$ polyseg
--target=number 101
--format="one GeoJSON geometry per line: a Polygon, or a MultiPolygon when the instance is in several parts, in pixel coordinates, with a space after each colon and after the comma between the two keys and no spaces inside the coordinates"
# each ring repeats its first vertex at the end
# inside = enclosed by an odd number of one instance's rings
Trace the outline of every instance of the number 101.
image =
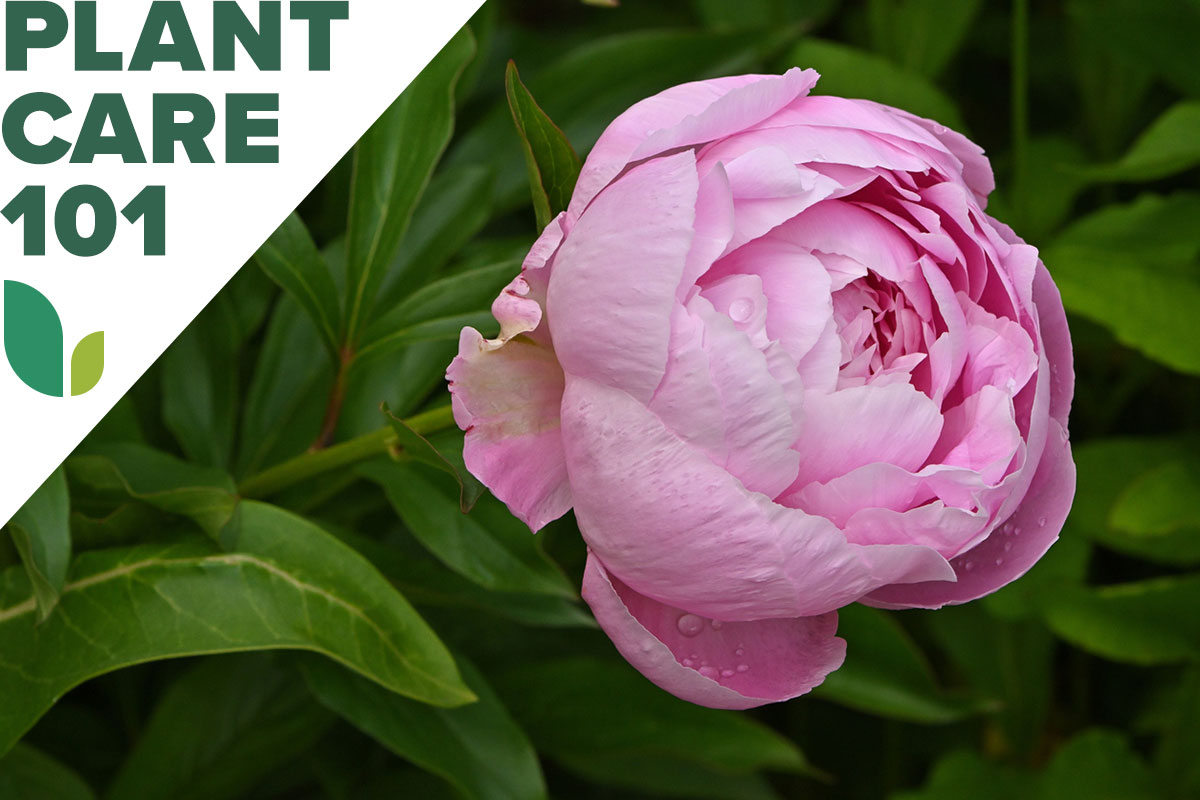
{"type": "MultiPolygon", "coordinates": [[[[54,212],[54,232],[63,249],[74,256],[91,257],[104,252],[113,243],[118,224],[116,204],[105,190],[91,185],[80,185],[67,190],[59,200],[54,212]],[[91,207],[94,217],[94,225],[90,234],[85,236],[80,232],[79,213],[85,206],[91,207]]],[[[46,250],[48,204],[46,186],[27,186],[0,212],[12,224],[24,219],[24,256],[45,256],[46,250]]],[[[146,186],[120,213],[131,224],[144,220],[144,256],[165,256],[166,200],[165,186],[146,186]]]]}

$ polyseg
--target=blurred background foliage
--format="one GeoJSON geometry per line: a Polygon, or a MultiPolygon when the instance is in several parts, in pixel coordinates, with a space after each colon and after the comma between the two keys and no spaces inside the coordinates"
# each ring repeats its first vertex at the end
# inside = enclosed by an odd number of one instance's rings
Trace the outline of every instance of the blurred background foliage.
{"type": "Polygon", "coordinates": [[[4,798],[573,798],[1192,798],[1200,795],[1200,344],[1194,317],[1200,305],[1200,3],[1195,0],[706,0],[580,4],[571,0],[491,0],[15,519],[0,547],[0,797],[4,798]],[[742,714],[691,707],[657,690],[623,663],[576,596],[585,551],[570,517],[534,538],[487,495],[464,517],[479,488],[461,478],[461,434],[446,429],[444,374],[462,324],[495,329],[487,310],[537,233],[521,144],[505,101],[504,62],[515,58],[532,95],[583,155],[608,121],[633,102],[675,83],[733,73],[814,66],[824,75],[816,91],[881,100],[953,125],[987,148],[999,181],[989,209],[1040,248],[1070,311],[1079,378],[1071,426],[1079,469],[1078,498],[1061,540],[1027,577],[981,602],[934,612],[888,613],[852,606],[840,618],[850,657],[811,697],[742,714]]]}

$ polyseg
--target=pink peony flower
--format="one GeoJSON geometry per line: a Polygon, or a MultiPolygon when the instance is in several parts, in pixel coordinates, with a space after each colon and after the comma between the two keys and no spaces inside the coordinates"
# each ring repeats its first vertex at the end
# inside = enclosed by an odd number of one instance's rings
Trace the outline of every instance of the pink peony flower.
{"type": "Polygon", "coordinates": [[[653,682],[684,699],[712,707],[745,708],[805,694],[843,661],[846,643],[836,637],[836,609],[856,601],[883,608],[932,608],[979,598],[1024,574],[1056,539],[1075,491],[1066,423],[1074,385],[1071,347],[1061,299],[1036,250],[983,211],[994,179],[980,148],[939,124],[868,101],[808,95],[817,73],[795,69],[782,76],[742,76],[681,85],[638,103],[613,122],[590,153],[568,209],[547,227],[492,310],[503,328],[495,341],[467,328],[448,374],[468,467],[534,531],[573,507],[590,552],[582,595],[620,652],[653,682]]]}

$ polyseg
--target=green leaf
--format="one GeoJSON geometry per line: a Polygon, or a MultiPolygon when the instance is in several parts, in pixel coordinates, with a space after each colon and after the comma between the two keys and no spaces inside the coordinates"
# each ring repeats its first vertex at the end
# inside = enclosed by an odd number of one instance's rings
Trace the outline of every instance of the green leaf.
{"type": "Polygon", "coordinates": [[[870,0],[868,7],[868,18],[873,48],[906,70],[931,78],[940,74],[961,46],[981,8],[981,0],[870,0]]]}
{"type": "Polygon", "coordinates": [[[229,800],[244,797],[270,772],[298,757],[315,744],[334,718],[314,702],[294,670],[283,668],[268,654],[253,654],[201,660],[181,676],[162,694],[134,747],[107,790],[106,800],[229,800]]]}
{"type": "Polygon", "coordinates": [[[49,300],[37,290],[21,282],[4,280],[4,348],[8,362],[14,373],[30,388],[40,393],[54,397],[63,397],[64,339],[62,325],[56,310],[49,300]]]}
{"type": "Polygon", "coordinates": [[[97,385],[104,371],[104,332],[100,331],[85,336],[74,348],[71,359],[71,396],[79,396],[87,393],[97,385]]]}
{"type": "Polygon", "coordinates": [[[1200,165],[1200,101],[1182,101],[1172,106],[1141,134],[1122,158],[1114,163],[1088,168],[1082,172],[1088,178],[1099,181],[1149,181],[1167,177],[1200,165]]]}
{"type": "MultiPolygon", "coordinates": [[[[377,307],[385,317],[398,304],[411,302],[412,295],[446,267],[451,260],[487,224],[492,211],[490,202],[494,184],[494,169],[485,165],[468,164],[439,171],[433,178],[415,210],[402,246],[388,267],[380,289],[377,307]]],[[[375,320],[364,335],[364,342],[369,342],[380,320],[375,320]]]]}
{"type": "Polygon", "coordinates": [[[270,299],[254,288],[240,273],[232,285],[237,292],[222,291],[172,345],[161,360],[162,410],[164,422],[190,460],[211,467],[226,468],[232,460],[237,420],[240,411],[239,384],[239,350],[260,321],[270,299]],[[245,305],[239,308],[234,298],[239,295],[245,305]]]}
{"type": "Polygon", "coordinates": [[[39,488],[10,521],[9,530],[31,582],[37,603],[39,619],[44,620],[56,605],[66,576],[71,555],[70,500],[63,471],[60,466],[39,488]]]}
{"type": "Polygon", "coordinates": [[[94,492],[136,499],[162,511],[190,518],[209,535],[215,537],[232,519],[239,503],[233,479],[221,471],[188,463],[140,444],[113,443],[99,445],[69,459],[66,464],[68,475],[73,483],[78,482],[94,492]]]}
{"type": "Polygon", "coordinates": [[[17,744],[0,761],[0,796],[12,800],[95,800],[96,795],[84,780],[66,765],[26,744],[17,744]]]}
{"type": "Polygon", "coordinates": [[[1200,507],[1196,504],[1200,495],[1200,460],[1193,456],[1171,461],[1144,474],[1135,480],[1118,499],[1112,510],[1110,518],[1113,527],[1135,535],[1152,536],[1164,535],[1184,529],[1200,530],[1200,507]]]}
{"type": "Polygon", "coordinates": [[[1026,241],[1039,245],[1067,220],[1078,197],[1088,186],[1088,181],[1077,172],[1086,159],[1081,147],[1072,140],[1058,135],[1031,138],[1027,144],[1025,157],[1027,165],[1021,175],[1014,177],[1010,196],[995,191],[989,198],[987,212],[996,218],[1011,223],[1019,222],[1020,233],[1026,241]]]}
{"type": "Polygon", "coordinates": [[[260,248],[254,257],[258,265],[296,301],[314,323],[331,355],[336,356],[340,347],[339,333],[341,325],[338,290],[329,267],[319,252],[307,228],[297,214],[293,212],[260,248]]]}
{"type": "Polygon", "coordinates": [[[900,108],[922,117],[927,117],[960,132],[966,133],[965,125],[954,104],[944,93],[919,75],[908,72],[883,58],[840,43],[813,38],[805,38],[791,50],[786,59],[786,66],[797,66],[816,69],[822,75],[812,93],[871,100],[900,108]]]}
{"type": "Polygon", "coordinates": [[[534,800],[548,796],[537,758],[528,740],[474,666],[460,658],[459,667],[469,687],[479,698],[478,702],[458,708],[440,709],[400,697],[323,659],[303,659],[302,669],[311,691],[320,702],[396,754],[446,779],[466,798],[473,800],[534,800]]]}
{"type": "Polygon", "coordinates": [[[1152,800],[1162,796],[1149,769],[1139,756],[1132,751],[1126,738],[1117,732],[1101,729],[1091,729],[1078,734],[1059,750],[1041,778],[1039,796],[1045,800],[1152,800]]]}
{"type": "Polygon", "coordinates": [[[408,426],[404,420],[395,416],[384,403],[382,410],[397,439],[403,457],[434,468],[451,476],[459,486],[460,494],[460,509],[463,514],[469,513],[485,490],[482,484],[467,470],[460,456],[456,463],[451,461],[428,440],[408,426]]]}
{"type": "Polygon", "coordinates": [[[359,473],[382,486],[389,501],[414,536],[439,560],[454,571],[488,589],[575,597],[575,592],[562,574],[540,550],[534,535],[492,498],[481,498],[471,515],[463,514],[460,507],[460,489],[448,478],[414,464],[377,461],[362,466],[359,473]]]}
{"type": "Polygon", "coordinates": [[[344,339],[355,345],[367,323],[387,267],[407,229],[410,219],[451,136],[454,125],[454,99],[456,82],[475,52],[475,41],[466,27],[453,38],[361,139],[355,150],[346,246],[348,289],[344,339]]]}
{"type": "Polygon", "coordinates": [[[304,649],[323,654],[400,694],[447,707],[472,701],[475,697],[461,682],[452,657],[410,605],[365,559],[307,521],[270,506],[246,501],[243,505],[243,521],[228,552],[220,551],[206,538],[181,536],[171,543],[81,554],[76,560],[55,612],[40,626],[36,624],[36,604],[23,574],[9,570],[0,576],[0,680],[0,752],[5,752],[64,692],[92,677],[136,663],[180,656],[265,649],[304,649]]]}
{"type": "Polygon", "coordinates": [[[490,329],[496,326],[490,312],[490,305],[503,288],[521,272],[521,260],[506,260],[498,263],[458,273],[429,283],[393,307],[373,323],[366,333],[357,357],[360,361],[390,352],[399,346],[417,340],[424,333],[427,340],[435,331],[453,331],[452,338],[456,340],[462,327],[473,320],[485,323],[482,327],[490,329]]]}
{"type": "Polygon", "coordinates": [[[327,401],[334,379],[333,365],[329,359],[312,357],[321,349],[321,338],[313,323],[290,297],[282,297],[273,312],[241,413],[240,447],[237,460],[237,475],[246,476],[302,453],[319,435],[327,401]]]}
{"type": "Polygon", "coordinates": [[[893,618],[885,612],[853,604],[839,611],[838,635],[848,642],[846,662],[813,691],[813,696],[825,698],[864,712],[921,724],[942,724],[955,721],[988,709],[995,704],[973,699],[948,695],[936,686],[928,663],[916,645],[893,618]]]}
{"type": "Polygon", "coordinates": [[[891,800],[983,800],[1007,800],[1036,797],[1037,784],[1032,776],[1008,767],[990,763],[974,752],[958,751],[942,758],[935,767],[926,786],[919,790],[892,794],[891,800]]]}
{"type": "Polygon", "coordinates": [[[1200,229],[1194,222],[1200,215],[1200,194],[1181,193],[1168,198],[1146,196],[1129,205],[1107,207],[1068,228],[1042,255],[1061,291],[1066,309],[1087,317],[1112,331],[1118,340],[1179,371],[1200,375],[1200,349],[1192,345],[1194,335],[1193,310],[1200,306],[1200,271],[1195,260],[1200,249],[1200,229]]]}
{"type": "Polygon", "coordinates": [[[1046,622],[1059,636],[1086,651],[1117,661],[1142,665],[1153,665],[1200,658],[1200,616],[1179,611],[1200,606],[1200,574],[1177,577],[1168,577],[1091,589],[1071,589],[1061,592],[1045,609],[1046,622]]]}
{"type": "Polygon", "coordinates": [[[579,599],[524,592],[504,592],[487,589],[453,571],[431,556],[417,540],[407,535],[394,535],[380,541],[351,532],[325,525],[329,531],[364,555],[415,604],[422,607],[439,606],[502,617],[530,626],[596,628],[594,617],[580,605],[579,599]]]}
{"type": "Polygon", "coordinates": [[[660,690],[624,663],[578,658],[539,660],[511,670],[493,680],[498,692],[539,751],[592,780],[636,790],[660,791],[662,775],[683,764],[689,765],[695,779],[745,776],[766,769],[812,775],[817,774],[794,744],[745,715],[695,706],[660,690]]]}
{"type": "MultiPolygon", "coordinates": [[[[1104,546],[1122,553],[1165,564],[1190,566],[1200,564],[1200,526],[1185,526],[1148,535],[1142,524],[1134,518],[1134,509],[1143,504],[1134,494],[1132,500],[1125,500],[1132,488],[1141,483],[1138,493],[1154,489],[1154,473],[1188,458],[1189,448],[1195,445],[1188,439],[1114,438],[1088,442],[1073,450],[1078,472],[1078,488],[1068,527],[1104,546]],[[1116,525],[1116,508],[1119,503],[1132,503],[1121,515],[1121,526],[1116,525]]],[[[1167,508],[1179,508],[1179,504],[1188,505],[1186,497],[1170,498],[1167,508]]]]}
{"type": "Polygon", "coordinates": [[[521,140],[529,177],[530,187],[539,231],[546,227],[552,219],[567,208],[582,167],[582,162],[566,137],[540,107],[521,80],[515,62],[509,60],[505,78],[506,95],[513,120],[521,140]]]}
{"type": "Polygon", "coordinates": [[[839,0],[744,0],[734,5],[725,0],[693,0],[693,6],[704,25],[715,30],[723,31],[744,29],[770,30],[803,22],[807,29],[813,29],[827,18],[836,8],[839,0]]]}

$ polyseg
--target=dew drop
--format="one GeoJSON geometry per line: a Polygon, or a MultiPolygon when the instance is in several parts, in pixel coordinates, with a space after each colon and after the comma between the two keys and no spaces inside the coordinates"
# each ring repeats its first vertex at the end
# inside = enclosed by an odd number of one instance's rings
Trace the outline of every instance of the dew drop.
{"type": "Polygon", "coordinates": [[[1010,552],[1012,548],[1012,543],[1007,541],[1003,543],[1003,550],[1006,552],[1010,552]]]}
{"type": "Polygon", "coordinates": [[[721,677],[726,678],[732,677],[737,673],[732,669],[723,669],[720,673],[721,677]]]}
{"type": "Polygon", "coordinates": [[[748,321],[754,313],[754,302],[747,298],[739,298],[730,305],[729,312],[729,316],[732,321],[737,324],[742,324],[748,321]]]}
{"type": "Polygon", "coordinates": [[[704,628],[704,620],[699,616],[692,614],[682,614],[677,621],[677,627],[680,633],[685,636],[693,637],[699,634],[704,628]]]}
{"type": "Polygon", "coordinates": [[[975,564],[971,561],[966,561],[963,566],[965,571],[970,571],[974,569],[975,564]]]}
{"type": "Polygon", "coordinates": [[[745,652],[744,647],[740,646],[735,650],[735,655],[739,657],[743,656],[745,652]]]}
{"type": "Polygon", "coordinates": [[[749,666],[745,664],[738,664],[735,670],[739,673],[743,673],[749,671],[749,666]]]}
{"type": "Polygon", "coordinates": [[[1048,518],[1044,517],[1039,517],[1037,524],[1039,528],[1045,527],[1048,518]]]}
{"type": "Polygon", "coordinates": [[[715,619],[710,622],[710,624],[713,630],[720,630],[723,626],[723,622],[715,619]]]}
{"type": "Polygon", "coordinates": [[[995,561],[995,565],[997,566],[1001,566],[1003,562],[1003,558],[996,558],[995,561]]]}
{"type": "Polygon", "coordinates": [[[681,662],[683,666],[691,668],[695,663],[693,659],[689,658],[686,658],[681,662]]]}
{"type": "Polygon", "coordinates": [[[714,668],[710,666],[704,666],[697,671],[704,677],[715,680],[719,676],[719,672],[714,668]]]}

